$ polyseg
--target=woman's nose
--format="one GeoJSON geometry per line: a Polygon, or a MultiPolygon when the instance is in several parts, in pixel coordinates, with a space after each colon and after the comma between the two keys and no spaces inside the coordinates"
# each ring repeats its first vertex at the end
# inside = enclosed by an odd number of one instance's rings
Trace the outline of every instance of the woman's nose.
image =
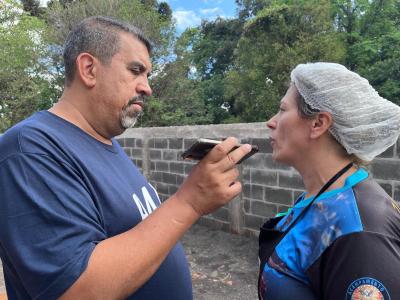
{"type": "Polygon", "coordinates": [[[273,116],[273,117],[269,119],[266,123],[266,126],[270,129],[274,129],[276,126],[276,115],[273,116]]]}

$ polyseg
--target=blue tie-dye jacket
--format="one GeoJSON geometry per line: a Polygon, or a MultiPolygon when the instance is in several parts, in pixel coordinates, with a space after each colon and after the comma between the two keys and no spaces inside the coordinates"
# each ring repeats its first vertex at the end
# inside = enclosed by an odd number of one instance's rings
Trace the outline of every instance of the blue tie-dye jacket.
{"type": "MultiPolygon", "coordinates": [[[[343,187],[323,193],[313,204],[310,209],[288,233],[276,247],[274,252],[268,260],[261,275],[260,286],[260,298],[271,300],[299,299],[303,300],[312,299],[400,299],[400,205],[389,197],[386,193],[363,169],[359,170],[347,178],[343,187]]],[[[284,231],[312,199],[312,197],[305,199],[303,194],[295,205],[276,226],[277,230],[284,231]]]]}

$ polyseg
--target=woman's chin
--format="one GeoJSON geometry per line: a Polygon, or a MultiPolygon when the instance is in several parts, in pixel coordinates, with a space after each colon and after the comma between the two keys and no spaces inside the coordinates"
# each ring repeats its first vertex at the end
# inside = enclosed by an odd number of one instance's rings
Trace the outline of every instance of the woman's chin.
{"type": "Polygon", "coordinates": [[[274,151],[272,154],[272,157],[273,161],[279,163],[291,166],[291,163],[283,156],[279,153],[274,151]]]}
{"type": "Polygon", "coordinates": [[[273,151],[272,154],[272,159],[277,162],[279,162],[279,153],[277,151],[273,151]]]}

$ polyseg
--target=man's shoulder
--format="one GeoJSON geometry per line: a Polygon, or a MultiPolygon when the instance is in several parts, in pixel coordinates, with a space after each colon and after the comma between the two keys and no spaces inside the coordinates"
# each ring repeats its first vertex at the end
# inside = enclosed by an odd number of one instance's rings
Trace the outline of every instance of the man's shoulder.
{"type": "Polygon", "coordinates": [[[0,137],[0,162],[13,155],[35,152],[49,142],[51,133],[54,128],[51,123],[48,122],[48,116],[46,116],[46,112],[39,112],[18,123],[9,129],[2,135],[0,137]]]}

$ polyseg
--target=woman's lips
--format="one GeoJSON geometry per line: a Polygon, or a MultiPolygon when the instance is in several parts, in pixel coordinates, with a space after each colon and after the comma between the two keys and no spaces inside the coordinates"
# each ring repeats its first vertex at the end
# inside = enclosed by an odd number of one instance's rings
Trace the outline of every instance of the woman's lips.
{"type": "Polygon", "coordinates": [[[270,144],[272,148],[274,148],[276,144],[276,140],[274,139],[270,139],[270,144]]]}

